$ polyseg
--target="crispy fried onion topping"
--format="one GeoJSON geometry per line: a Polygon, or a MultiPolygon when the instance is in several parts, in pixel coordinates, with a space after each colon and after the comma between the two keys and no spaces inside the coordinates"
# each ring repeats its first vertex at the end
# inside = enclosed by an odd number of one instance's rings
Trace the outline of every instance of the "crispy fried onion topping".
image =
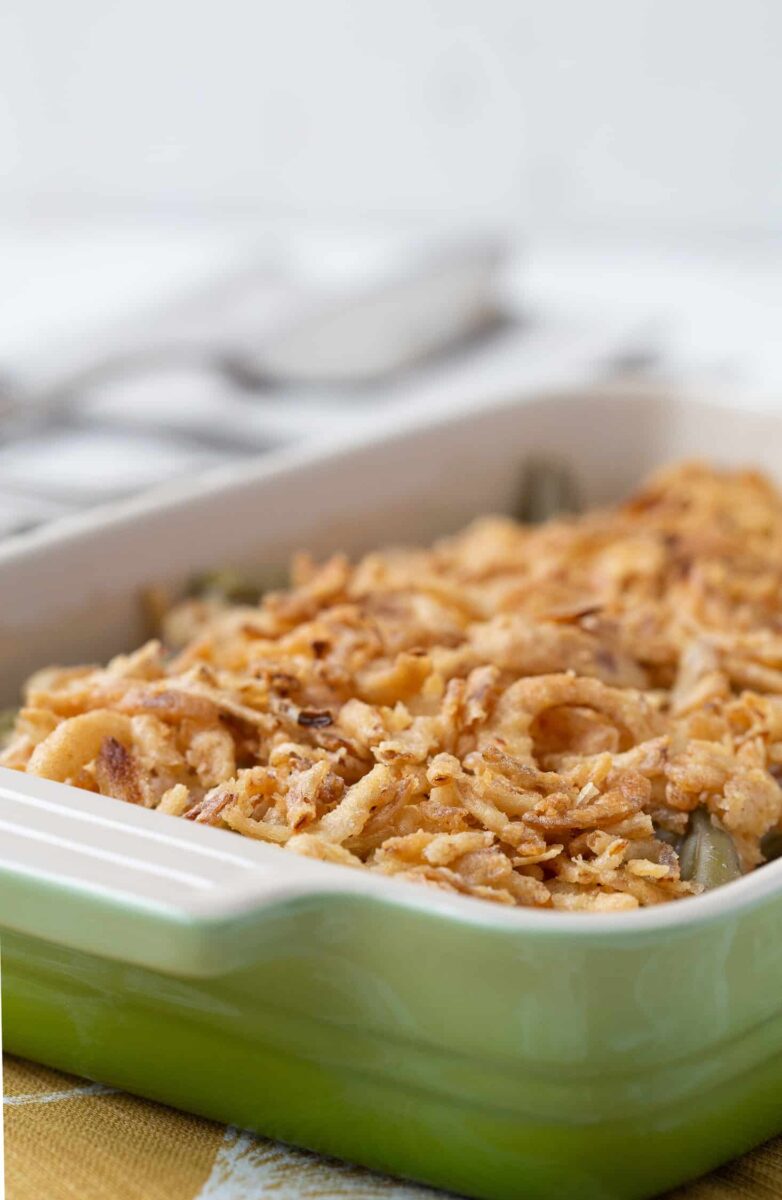
{"type": "Polygon", "coordinates": [[[681,879],[678,846],[694,812],[704,810],[734,841],[743,871],[762,862],[761,838],[782,823],[782,500],[761,476],[686,464],[658,474],[621,507],[533,527],[487,518],[429,549],[377,551],[353,566],[340,555],[320,566],[300,555],[291,590],[271,592],[257,606],[193,598],[167,612],[158,639],[102,667],[49,668],[33,676],[1,762],[8,766],[332,862],[503,904],[589,912],[618,911],[687,897],[701,885],[681,879]]]}

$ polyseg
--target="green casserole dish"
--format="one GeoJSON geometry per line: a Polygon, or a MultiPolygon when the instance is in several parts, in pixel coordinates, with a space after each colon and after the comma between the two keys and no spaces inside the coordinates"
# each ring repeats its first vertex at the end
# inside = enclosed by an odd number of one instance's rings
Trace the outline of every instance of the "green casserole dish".
{"type": "MultiPolygon", "coordinates": [[[[0,770],[0,921],[4,1046],[14,1053],[267,1135],[486,1200],[527,1197],[599,1200],[651,1196],[709,1169],[782,1129],[782,953],[774,936],[782,916],[782,866],[776,863],[700,898],[631,913],[577,915],[511,909],[286,854],[270,847],[31,776],[0,770]]],[[[320,452],[296,451],[191,489],[182,488],[7,545],[0,553],[4,603],[0,641],[9,698],[27,672],[43,662],[99,658],[138,641],[137,590],[150,580],[177,580],[217,562],[278,564],[297,545],[357,551],[388,540],[423,540],[480,512],[512,507],[520,462],[532,450],[572,460],[592,501],[616,495],[659,461],[695,454],[773,468],[775,417],[743,415],[738,445],[735,411],[656,396],[615,394],[507,402],[437,423],[411,420],[409,427],[320,452]]]]}

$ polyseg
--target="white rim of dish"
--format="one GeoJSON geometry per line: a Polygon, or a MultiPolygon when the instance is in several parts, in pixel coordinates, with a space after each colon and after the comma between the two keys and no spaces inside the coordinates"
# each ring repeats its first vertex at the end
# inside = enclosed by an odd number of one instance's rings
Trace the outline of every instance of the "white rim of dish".
{"type": "Polygon", "coordinates": [[[153,910],[186,919],[221,924],[294,901],[330,896],[359,896],[485,928],[531,934],[627,935],[686,929],[752,907],[782,892],[782,861],[770,863],[733,882],[702,895],[621,913],[567,912],[505,906],[404,880],[390,879],[368,869],[357,869],[303,857],[272,845],[135,806],[111,798],[0,767],[0,796],[4,802],[0,829],[15,845],[13,856],[0,846],[0,874],[58,885],[68,891],[112,900],[133,909],[153,910]],[[89,878],[89,862],[111,868],[109,884],[89,878]],[[63,850],[72,857],[70,869],[63,869],[63,850]],[[138,894],[139,871],[145,878],[144,896],[138,894]]]}
{"type": "MultiPolygon", "coordinates": [[[[48,546],[79,537],[94,530],[129,524],[138,518],[181,507],[191,501],[219,494],[246,483],[275,478],[309,465],[327,463],[374,446],[383,441],[403,441],[416,431],[423,433],[479,420],[520,406],[527,408],[555,403],[580,405],[599,400],[606,402],[633,394],[664,407],[679,405],[674,390],[653,384],[634,383],[571,385],[564,382],[523,395],[505,391],[480,408],[465,400],[458,401],[449,413],[418,411],[401,414],[393,410],[368,425],[360,425],[350,434],[342,431],[317,443],[297,442],[270,449],[254,460],[211,467],[198,476],[197,481],[174,480],[145,491],[138,496],[110,501],[78,513],[64,515],[41,527],[6,538],[0,546],[0,564],[39,552],[48,546]]],[[[701,410],[705,414],[714,409],[733,409],[723,396],[706,399],[698,394],[682,398],[688,408],[701,410]]],[[[743,416],[774,420],[776,415],[765,406],[748,403],[742,407],[743,416]]]]}

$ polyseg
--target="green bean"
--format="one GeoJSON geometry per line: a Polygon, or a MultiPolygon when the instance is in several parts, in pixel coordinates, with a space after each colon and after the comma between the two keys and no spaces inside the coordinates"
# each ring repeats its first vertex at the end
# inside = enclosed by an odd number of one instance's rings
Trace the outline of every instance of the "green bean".
{"type": "Polygon", "coordinates": [[[778,858],[782,857],[782,831],[778,830],[771,830],[761,839],[760,848],[766,862],[772,861],[778,858]]]}
{"type": "Polygon", "coordinates": [[[576,484],[571,470],[564,464],[555,460],[533,459],[526,464],[522,481],[522,489],[517,515],[523,523],[538,524],[558,515],[580,511],[581,505],[576,484]]]}
{"type": "Polygon", "coordinates": [[[730,834],[717,824],[705,808],[699,808],[692,813],[688,829],[679,853],[681,879],[690,880],[709,890],[740,877],[742,873],[736,847],[730,834]]]}
{"type": "Polygon", "coordinates": [[[18,707],[9,707],[4,709],[0,709],[0,749],[9,741],[15,726],[19,711],[18,707]]]}
{"type": "Polygon", "coordinates": [[[226,569],[206,572],[194,578],[188,588],[188,596],[212,600],[222,603],[254,605],[258,603],[262,590],[259,585],[237,571],[226,569]]]}

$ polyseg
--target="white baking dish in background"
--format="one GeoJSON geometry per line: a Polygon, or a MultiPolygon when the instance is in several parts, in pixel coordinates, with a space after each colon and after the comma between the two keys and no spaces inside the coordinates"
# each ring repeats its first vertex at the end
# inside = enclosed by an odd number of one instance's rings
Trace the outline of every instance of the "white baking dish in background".
{"type": "MultiPolygon", "coordinates": [[[[659,909],[586,917],[504,908],[310,860],[54,783],[2,770],[0,774],[0,927],[3,939],[6,1042],[18,1053],[289,1140],[481,1197],[645,1197],[701,1171],[782,1128],[782,955],[773,938],[782,912],[782,865],[765,868],[715,893],[659,909]],[[248,1028],[240,1056],[219,1020],[248,1028]],[[272,1107],[258,1081],[265,1072],[278,1090],[272,1107]],[[146,1054],[156,1015],[164,1041],[146,1054]],[[409,1114],[412,1130],[388,1119],[389,1111],[409,1114]]],[[[320,556],[341,548],[354,555],[387,542],[426,541],[485,512],[514,510],[527,456],[554,456],[570,462],[589,505],[619,497],[662,462],[693,456],[758,466],[777,476],[782,422],[775,416],[616,387],[610,392],[526,397],[433,422],[421,417],[331,448],[289,450],[17,539],[0,548],[0,640],[4,701],[12,704],[27,673],[50,662],[95,661],[137,645],[146,634],[139,596],[149,583],[180,586],[197,571],[221,566],[278,568],[300,547],[320,556]]]]}

